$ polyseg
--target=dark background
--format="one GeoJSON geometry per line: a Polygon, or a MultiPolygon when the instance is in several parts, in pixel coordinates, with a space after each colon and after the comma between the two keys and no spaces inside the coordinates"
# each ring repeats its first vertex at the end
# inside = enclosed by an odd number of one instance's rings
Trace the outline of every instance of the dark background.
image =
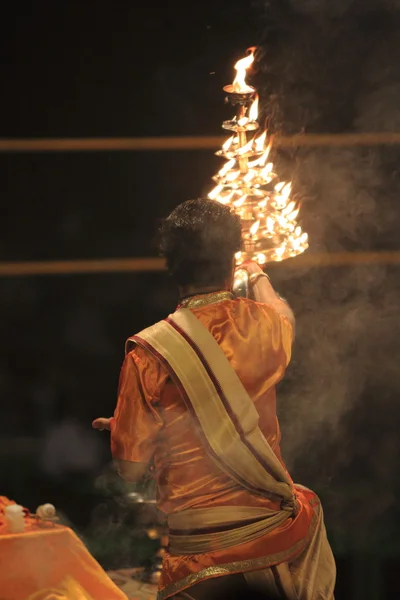
{"type": "MultiPolygon", "coordinates": [[[[1,22],[1,97],[0,130],[2,138],[197,135],[219,135],[221,121],[232,115],[223,102],[222,86],[233,81],[233,65],[249,45],[259,45],[252,81],[260,89],[264,120],[271,130],[286,134],[400,131],[400,1],[212,1],[199,2],[138,3],[120,2],[12,3],[1,22]]],[[[295,259],[270,269],[275,286],[292,304],[297,316],[297,336],[293,359],[279,395],[284,454],[296,480],[316,490],[322,498],[330,537],[338,560],[338,598],[385,598],[390,591],[396,597],[395,579],[400,557],[399,464],[399,267],[381,264],[323,268],[297,267],[295,259]]],[[[139,563],[150,551],[145,543],[134,543],[126,519],[131,510],[124,500],[126,488],[110,473],[107,435],[91,433],[90,423],[93,417],[112,414],[125,338],[173,310],[177,296],[165,274],[157,273],[0,278],[0,399],[2,432],[0,442],[0,492],[34,510],[40,502],[53,502],[106,568],[139,563]]],[[[155,233],[160,220],[180,201],[207,193],[220,161],[210,151],[1,154],[0,261],[156,256],[155,233]]],[[[310,252],[397,250],[399,246],[399,146],[393,146],[280,149],[273,154],[279,172],[293,179],[295,192],[302,198],[301,223],[310,236],[310,252]]]]}

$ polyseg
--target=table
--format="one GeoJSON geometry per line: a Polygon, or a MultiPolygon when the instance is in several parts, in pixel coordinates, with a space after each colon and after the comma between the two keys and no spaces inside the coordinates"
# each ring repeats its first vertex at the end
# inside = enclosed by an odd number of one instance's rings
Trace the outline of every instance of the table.
{"type": "Polygon", "coordinates": [[[66,527],[46,522],[41,525],[33,517],[27,516],[25,520],[25,533],[14,534],[8,533],[1,509],[1,504],[6,505],[5,498],[0,498],[0,531],[0,600],[128,600],[126,596],[109,577],[72,530],[66,527]]]}

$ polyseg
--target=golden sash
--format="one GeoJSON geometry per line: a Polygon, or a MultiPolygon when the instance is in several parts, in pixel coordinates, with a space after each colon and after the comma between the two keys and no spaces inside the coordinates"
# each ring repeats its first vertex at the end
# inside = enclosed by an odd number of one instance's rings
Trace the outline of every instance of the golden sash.
{"type": "Polygon", "coordinates": [[[272,531],[283,523],[291,516],[287,510],[275,510],[242,506],[222,506],[217,507],[190,509],[177,513],[169,514],[168,519],[168,525],[170,530],[169,539],[170,553],[175,554],[185,554],[206,553],[214,550],[218,551],[251,541],[272,531]],[[218,525],[219,531],[207,531],[207,528],[211,528],[218,525]],[[195,531],[194,535],[189,532],[195,531]]]}

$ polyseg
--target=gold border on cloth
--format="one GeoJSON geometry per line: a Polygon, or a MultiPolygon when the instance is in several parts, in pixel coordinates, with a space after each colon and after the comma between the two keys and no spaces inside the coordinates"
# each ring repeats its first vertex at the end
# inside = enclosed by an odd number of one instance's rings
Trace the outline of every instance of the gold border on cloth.
{"type": "Polygon", "coordinates": [[[219,291],[217,292],[212,292],[208,294],[198,295],[188,298],[182,300],[179,305],[181,308],[185,308],[192,309],[198,308],[223,301],[229,300],[233,300],[234,298],[233,294],[228,291],[219,291]]]}
{"type": "Polygon", "coordinates": [[[320,505],[315,505],[316,509],[305,537],[288,549],[275,554],[271,554],[266,556],[228,563],[207,567],[196,573],[193,573],[173,583],[158,591],[157,600],[163,600],[205,579],[220,576],[246,572],[270,567],[274,565],[279,564],[299,555],[304,550],[311,540],[314,534],[316,526],[323,523],[321,517],[322,513],[320,505]]]}

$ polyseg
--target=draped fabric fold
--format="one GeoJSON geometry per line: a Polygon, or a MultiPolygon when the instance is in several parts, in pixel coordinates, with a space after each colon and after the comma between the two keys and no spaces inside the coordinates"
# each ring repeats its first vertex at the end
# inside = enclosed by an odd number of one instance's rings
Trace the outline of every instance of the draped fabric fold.
{"type": "Polygon", "coordinates": [[[177,384],[202,434],[210,455],[224,472],[245,487],[259,494],[281,500],[281,510],[258,510],[255,516],[254,510],[243,507],[224,507],[225,514],[219,509],[209,508],[186,511],[169,516],[170,552],[179,555],[205,553],[214,550],[221,550],[252,541],[280,526],[296,512],[296,501],[293,483],[258,426],[259,417],[251,399],[220,347],[206,327],[188,309],[180,309],[168,318],[139,333],[131,340],[146,348],[159,360],[163,362],[171,377],[177,384]],[[251,521],[229,529],[222,527],[221,531],[203,532],[205,528],[216,525],[220,526],[241,521],[251,521]]]}
{"type": "Polygon", "coordinates": [[[177,384],[188,407],[200,428],[210,455],[227,474],[245,487],[257,493],[281,499],[294,505],[294,491],[291,479],[274,453],[258,426],[258,415],[250,397],[216,341],[210,333],[188,309],[180,309],[166,320],[162,321],[143,331],[131,339],[135,342],[147,348],[159,360],[163,362],[171,377],[177,384]]]}

